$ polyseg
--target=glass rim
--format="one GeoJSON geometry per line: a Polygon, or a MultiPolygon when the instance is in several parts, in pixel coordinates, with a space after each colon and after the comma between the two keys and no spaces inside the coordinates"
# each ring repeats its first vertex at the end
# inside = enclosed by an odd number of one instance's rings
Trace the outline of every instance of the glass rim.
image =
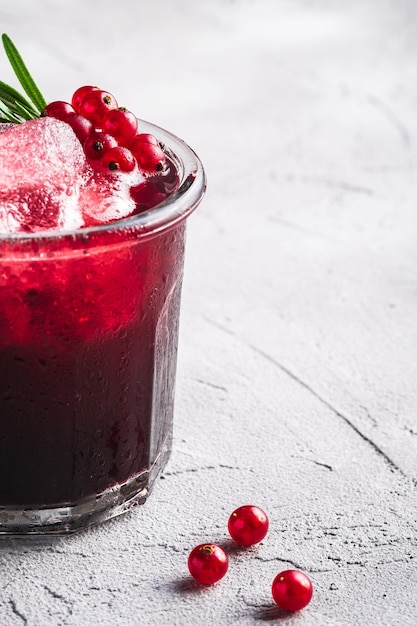
{"type": "Polygon", "coordinates": [[[0,249],[2,244],[25,247],[34,243],[47,246],[58,242],[62,245],[66,241],[71,242],[71,248],[77,247],[77,242],[83,246],[97,235],[102,239],[107,234],[111,235],[128,233],[135,238],[146,238],[151,237],[185,219],[199,204],[206,190],[206,176],[200,159],[190,146],[176,135],[165,129],[147,121],[139,119],[138,121],[142,132],[153,134],[166,145],[169,151],[169,155],[177,169],[180,181],[177,189],[159,204],[152,208],[137,214],[107,223],[69,230],[50,230],[28,233],[0,233],[0,249]]]}

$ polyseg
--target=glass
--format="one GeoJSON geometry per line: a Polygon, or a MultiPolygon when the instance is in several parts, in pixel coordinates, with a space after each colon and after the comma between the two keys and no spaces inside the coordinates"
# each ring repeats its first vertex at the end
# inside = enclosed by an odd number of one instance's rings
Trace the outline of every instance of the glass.
{"type": "Polygon", "coordinates": [[[168,146],[179,176],[177,188],[158,206],[141,214],[109,224],[65,233],[54,232],[0,236],[0,534],[57,533],[72,532],[120,514],[145,501],[157,477],[167,462],[171,447],[179,313],[185,241],[186,219],[201,200],[205,187],[205,176],[200,161],[188,146],[169,132],[141,121],[141,132],[153,133],[168,146]]]}

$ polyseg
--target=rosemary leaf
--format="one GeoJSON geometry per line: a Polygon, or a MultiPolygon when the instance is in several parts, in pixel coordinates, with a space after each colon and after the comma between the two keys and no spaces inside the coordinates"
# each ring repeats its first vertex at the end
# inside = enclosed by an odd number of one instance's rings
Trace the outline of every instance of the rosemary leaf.
{"type": "Polygon", "coordinates": [[[9,113],[24,119],[27,120],[33,119],[38,116],[38,113],[34,113],[34,112],[31,106],[24,105],[17,101],[11,101],[7,100],[0,95],[0,101],[3,106],[3,110],[7,110],[9,113]]]}
{"type": "Polygon", "coordinates": [[[0,82],[0,100],[9,104],[13,105],[18,102],[33,112],[33,116],[38,116],[38,112],[28,100],[14,88],[1,81],[0,82]]]}
{"type": "Polygon", "coordinates": [[[2,39],[3,45],[7,56],[16,76],[33,105],[40,114],[46,106],[46,102],[44,98],[28,70],[24,62],[17,49],[7,34],[3,34],[2,39]]]}
{"type": "Polygon", "coordinates": [[[4,103],[0,101],[0,114],[2,114],[3,121],[4,120],[8,122],[19,123],[20,123],[24,120],[16,114],[11,111],[4,103]]]}
{"type": "Polygon", "coordinates": [[[28,108],[24,106],[18,102],[16,102],[15,105],[16,110],[19,115],[25,120],[29,120],[33,119],[33,113],[27,109],[28,108]]]}

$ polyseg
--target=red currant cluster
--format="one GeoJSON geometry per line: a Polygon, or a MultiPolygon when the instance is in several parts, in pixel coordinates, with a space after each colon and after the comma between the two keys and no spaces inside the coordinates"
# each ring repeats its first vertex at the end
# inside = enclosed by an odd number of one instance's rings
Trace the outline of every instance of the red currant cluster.
{"type": "MultiPolygon", "coordinates": [[[[282,610],[295,611],[303,609],[310,602],[313,592],[312,582],[306,574],[298,570],[286,570],[277,574],[272,583],[272,595],[275,602],[282,610]]],[[[226,553],[222,547],[212,543],[197,545],[191,552],[188,559],[188,568],[190,573],[197,582],[207,585],[215,583],[225,576],[228,570],[229,561],[226,553]]],[[[230,515],[228,523],[229,534],[235,542],[242,546],[248,547],[260,542],[267,535],[269,524],[268,518],[263,510],[258,507],[250,505],[246,505],[238,508],[230,515]]]]}
{"type": "Polygon", "coordinates": [[[111,171],[131,172],[137,164],[144,173],[155,173],[164,169],[166,162],[165,154],[157,139],[153,135],[146,133],[138,133],[138,122],[134,114],[123,107],[118,107],[116,100],[111,94],[96,87],[90,86],[83,86],[76,90],[72,97],[71,104],[63,101],[55,101],[48,104],[43,111],[42,115],[56,118],[69,124],[81,143],[85,154],[90,163],[111,171]]]}

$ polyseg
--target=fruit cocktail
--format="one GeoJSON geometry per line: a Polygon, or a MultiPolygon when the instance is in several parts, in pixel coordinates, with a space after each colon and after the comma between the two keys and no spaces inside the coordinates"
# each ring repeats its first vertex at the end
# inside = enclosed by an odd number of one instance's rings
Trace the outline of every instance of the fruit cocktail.
{"type": "MultiPolygon", "coordinates": [[[[113,97],[93,86],[76,90],[71,103],[55,102],[46,106],[29,87],[30,101],[11,99],[16,92],[1,83],[0,184],[0,534],[69,533],[115,516],[144,501],[170,455],[171,444],[179,312],[183,265],[186,219],[202,198],[205,186],[204,172],[198,159],[188,146],[167,131],[136,119],[130,112],[118,107],[113,97]]],[[[7,37],[2,37],[9,59],[19,55],[7,37]]]]}

